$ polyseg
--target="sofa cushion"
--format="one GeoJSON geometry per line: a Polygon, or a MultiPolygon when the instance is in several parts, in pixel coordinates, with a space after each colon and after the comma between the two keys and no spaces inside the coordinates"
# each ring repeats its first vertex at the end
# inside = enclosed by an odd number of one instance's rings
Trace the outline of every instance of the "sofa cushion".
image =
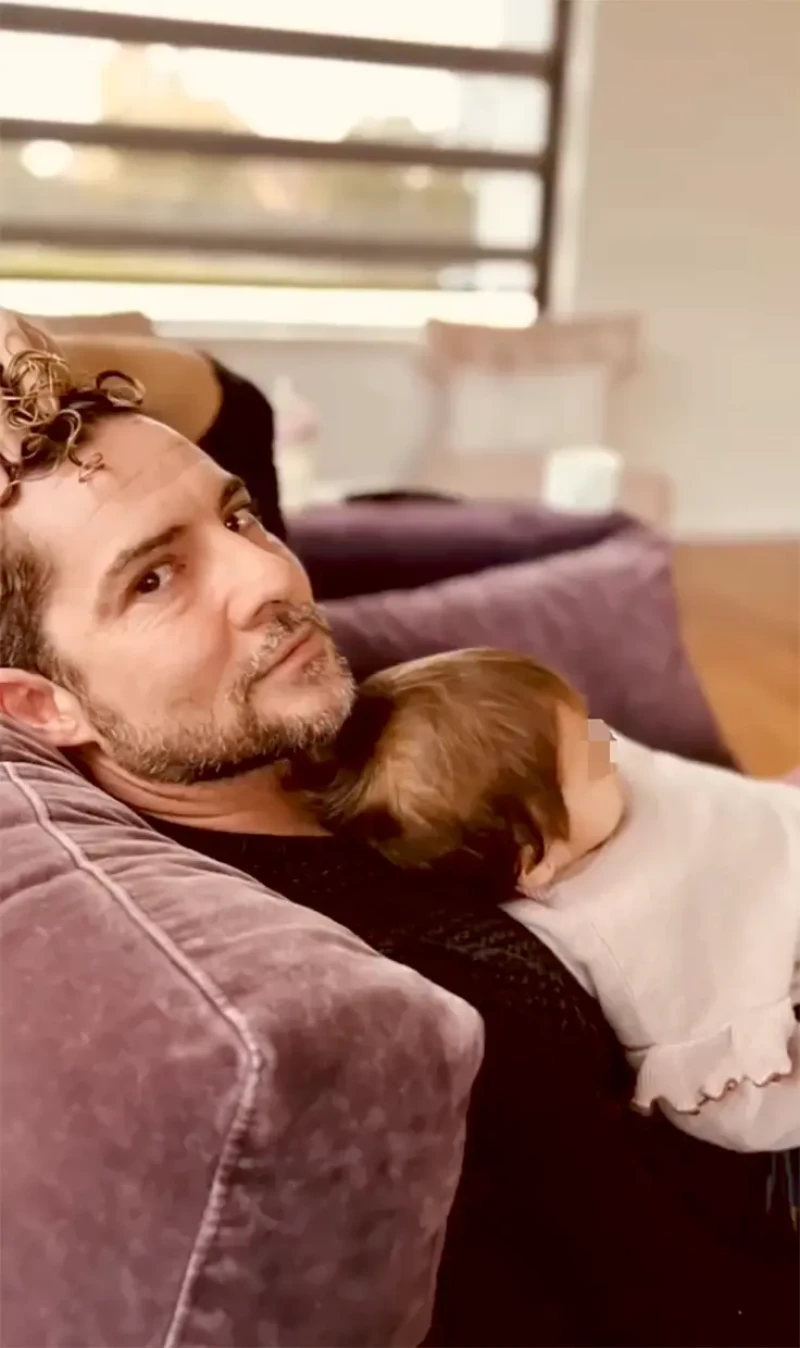
{"type": "Polygon", "coordinates": [[[458,1177],[467,1097],[480,1057],[481,1026],[473,1010],[408,970],[381,958],[337,924],[267,892],[249,878],[169,842],[75,772],[64,759],[0,721],[0,926],[2,962],[2,1342],[29,1347],[173,1345],[417,1345],[426,1331],[443,1229],[458,1177]]]}
{"type": "Polygon", "coordinates": [[[459,647],[492,646],[526,652],[563,673],[587,697],[592,713],[642,743],[709,762],[735,766],[686,655],[679,629],[668,543],[651,530],[628,521],[622,529],[589,546],[532,561],[487,570],[406,592],[393,592],[331,602],[325,606],[337,641],[359,678],[398,662],[459,647]]]}
{"type": "Polygon", "coordinates": [[[630,521],[617,511],[595,515],[557,511],[538,504],[434,498],[404,499],[397,494],[388,497],[313,508],[293,516],[289,524],[290,543],[306,568],[318,600],[337,599],[394,589],[411,589],[453,577],[585,547],[624,530],[630,521]]]}

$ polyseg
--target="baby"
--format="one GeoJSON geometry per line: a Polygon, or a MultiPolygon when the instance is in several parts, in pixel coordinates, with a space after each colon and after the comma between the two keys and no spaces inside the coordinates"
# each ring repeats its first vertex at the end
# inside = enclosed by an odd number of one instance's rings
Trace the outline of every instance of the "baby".
{"type": "Polygon", "coordinates": [[[527,657],[495,650],[466,650],[416,661],[373,676],[361,687],[353,713],[321,778],[317,802],[329,825],[368,841],[399,866],[441,869],[481,879],[509,913],[547,943],[602,1006],[637,1075],[634,1105],[645,1112],[657,1104],[678,1127],[719,1146],[744,1151],[783,1151],[800,1146],[800,1027],[794,1009],[800,1002],[800,789],[753,779],[644,748],[588,718],[582,698],[558,676],[527,657]]]}

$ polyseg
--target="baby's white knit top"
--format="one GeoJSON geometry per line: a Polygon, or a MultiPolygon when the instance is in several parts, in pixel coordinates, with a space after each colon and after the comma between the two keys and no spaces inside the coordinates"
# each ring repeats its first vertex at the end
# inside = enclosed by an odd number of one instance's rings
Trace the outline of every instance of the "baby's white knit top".
{"type": "Polygon", "coordinates": [[[647,1111],[657,1103],[678,1127],[710,1142],[735,1150],[772,1151],[800,1145],[800,1028],[793,1009],[800,1001],[800,788],[751,779],[723,769],[692,763],[618,737],[614,749],[628,807],[620,829],[605,845],[536,898],[514,899],[505,909],[545,941],[599,1001],[637,1073],[634,1106],[647,1111]]]}

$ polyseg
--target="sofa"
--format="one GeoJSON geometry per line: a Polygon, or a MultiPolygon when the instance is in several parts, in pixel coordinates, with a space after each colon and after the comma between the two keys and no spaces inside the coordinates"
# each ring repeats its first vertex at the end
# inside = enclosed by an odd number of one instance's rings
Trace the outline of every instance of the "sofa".
{"type": "Polygon", "coordinates": [[[246,876],[176,846],[84,779],[66,759],[0,720],[0,957],[2,961],[0,1112],[0,1342],[4,1348],[237,1348],[418,1345],[428,1329],[446,1220],[459,1178],[468,1098],[482,1055],[482,1027],[473,1009],[406,968],[380,957],[336,923],[269,893],[246,876]]]}

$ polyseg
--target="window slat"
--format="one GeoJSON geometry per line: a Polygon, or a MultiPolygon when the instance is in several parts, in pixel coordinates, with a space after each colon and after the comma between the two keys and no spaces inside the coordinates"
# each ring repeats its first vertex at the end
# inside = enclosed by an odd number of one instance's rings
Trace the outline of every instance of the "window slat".
{"type": "Polygon", "coordinates": [[[549,155],[464,147],[444,147],[425,142],[405,144],[357,139],[328,142],[266,137],[251,133],[105,122],[84,123],[31,119],[0,118],[0,141],[9,145],[39,140],[61,141],[68,144],[162,153],[185,153],[201,156],[256,158],[310,162],[387,165],[544,174],[549,166],[549,155]]]}
{"type": "Polygon", "coordinates": [[[463,241],[419,238],[398,240],[382,239],[372,236],[339,235],[333,232],[306,234],[291,232],[203,230],[133,227],[115,224],[98,225],[91,222],[60,222],[37,218],[5,218],[0,214],[0,240],[5,244],[32,243],[40,245],[82,249],[183,251],[195,253],[330,259],[368,263],[411,262],[442,265],[496,261],[537,263],[537,251],[526,247],[482,246],[463,241]]]}
{"type": "Polygon", "coordinates": [[[276,55],[323,58],[366,63],[500,75],[550,81],[557,63],[553,52],[532,52],[507,48],[482,48],[381,39],[115,13],[54,8],[48,5],[2,4],[1,26],[8,31],[111,40],[122,43],[151,44],[276,55]]]}

